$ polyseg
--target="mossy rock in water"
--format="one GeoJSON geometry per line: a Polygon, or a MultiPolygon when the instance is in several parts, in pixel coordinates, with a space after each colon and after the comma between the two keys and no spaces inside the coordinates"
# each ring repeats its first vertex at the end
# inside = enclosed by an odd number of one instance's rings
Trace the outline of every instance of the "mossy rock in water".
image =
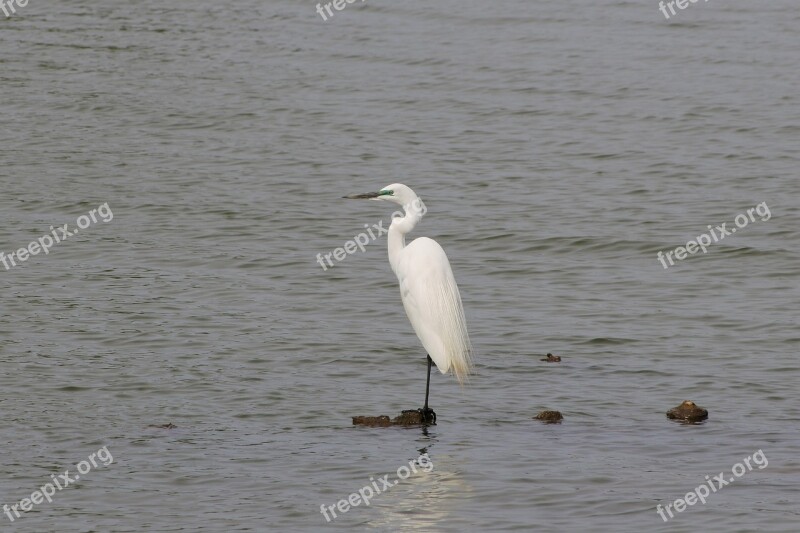
{"type": "Polygon", "coordinates": [[[542,411],[537,415],[533,418],[549,424],[560,423],[563,419],[563,415],[558,411],[546,410],[542,411]]]}
{"type": "Polygon", "coordinates": [[[417,410],[403,410],[399,416],[395,417],[392,421],[393,425],[408,426],[421,425],[423,422],[422,418],[422,414],[417,410]]]}
{"type": "Polygon", "coordinates": [[[678,406],[671,409],[666,412],[666,416],[671,419],[685,422],[694,423],[708,419],[708,411],[702,407],[698,406],[692,401],[686,400],[678,406]]]}
{"type": "Polygon", "coordinates": [[[370,416],[358,416],[352,417],[353,425],[360,425],[372,427],[387,427],[392,425],[390,418],[387,415],[377,416],[378,417],[370,416]]]}
{"type": "Polygon", "coordinates": [[[380,427],[401,426],[406,427],[423,425],[422,415],[419,410],[404,410],[400,415],[392,419],[385,415],[375,417],[373,416],[358,416],[352,417],[353,425],[358,425],[370,427],[380,427]]]}
{"type": "Polygon", "coordinates": [[[177,426],[171,423],[167,423],[167,424],[158,425],[152,424],[147,426],[148,428],[165,429],[175,429],[178,427],[177,426]]]}

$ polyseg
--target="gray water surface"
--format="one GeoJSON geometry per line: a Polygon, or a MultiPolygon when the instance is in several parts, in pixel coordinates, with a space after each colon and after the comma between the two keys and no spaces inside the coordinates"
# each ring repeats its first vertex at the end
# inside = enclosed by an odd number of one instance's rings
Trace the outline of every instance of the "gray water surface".
{"type": "Polygon", "coordinates": [[[179,0],[31,2],[10,18],[0,17],[0,251],[9,254],[105,203],[114,214],[9,270],[0,266],[0,403],[3,458],[0,468],[0,504],[13,505],[105,445],[115,462],[96,468],[13,522],[0,513],[0,530],[17,532],[262,531],[793,531],[800,525],[800,437],[798,299],[800,13],[792,0],[697,2],[667,22],[654,2],[357,1],[324,22],[312,2],[179,0]],[[340,199],[345,194],[375,191],[393,182],[407,183],[423,198],[429,211],[412,236],[432,236],[446,249],[458,281],[475,350],[476,374],[464,389],[450,376],[432,375],[431,401],[440,422],[427,430],[352,428],[352,415],[395,415],[422,405],[426,357],[403,311],[383,236],[324,271],[316,261],[375,223],[388,225],[394,205],[340,199]],[[656,257],[763,202],[772,214],[665,270],[656,257]],[[769,461],[665,523],[656,511],[759,450],[769,461]],[[328,523],[320,511],[423,454],[434,464],[328,523]],[[689,426],[666,420],[665,411],[688,398],[710,410],[707,423],[689,426]],[[531,418],[544,408],[562,411],[564,423],[546,426],[531,418]],[[558,365],[539,361],[549,351],[564,357],[558,365]]]}

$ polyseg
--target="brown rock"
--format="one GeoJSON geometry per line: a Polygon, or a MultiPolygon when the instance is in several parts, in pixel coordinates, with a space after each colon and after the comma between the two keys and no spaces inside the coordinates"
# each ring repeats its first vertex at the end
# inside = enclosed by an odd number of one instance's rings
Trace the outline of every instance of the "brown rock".
{"type": "Polygon", "coordinates": [[[560,423],[563,419],[563,415],[558,411],[546,410],[542,411],[537,415],[533,418],[549,424],[560,423]]]}
{"type": "Polygon", "coordinates": [[[388,416],[383,415],[375,417],[371,416],[356,416],[352,418],[353,422],[353,425],[361,425],[371,427],[387,427],[392,425],[391,421],[388,416]]]}
{"type": "Polygon", "coordinates": [[[666,416],[671,419],[683,421],[683,422],[694,423],[702,421],[708,418],[708,411],[702,407],[698,406],[692,401],[686,400],[678,406],[667,411],[666,416]]]}
{"type": "Polygon", "coordinates": [[[407,426],[422,425],[422,417],[421,413],[417,410],[403,410],[401,414],[393,419],[392,422],[393,425],[407,426]]]}
{"type": "Polygon", "coordinates": [[[419,410],[403,410],[400,415],[392,419],[385,415],[375,417],[369,416],[358,416],[352,417],[353,425],[360,425],[370,427],[382,427],[399,426],[406,427],[422,425],[422,415],[419,410]]]}

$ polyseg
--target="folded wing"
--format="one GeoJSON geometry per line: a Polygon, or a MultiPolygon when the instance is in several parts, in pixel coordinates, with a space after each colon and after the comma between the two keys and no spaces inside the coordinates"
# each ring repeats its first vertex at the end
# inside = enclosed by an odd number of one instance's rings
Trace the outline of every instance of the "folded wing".
{"type": "Polygon", "coordinates": [[[412,326],[427,352],[442,373],[446,373],[450,369],[461,384],[472,371],[472,349],[467,330],[461,298],[447,257],[441,246],[432,239],[423,237],[414,240],[403,249],[396,271],[400,285],[402,301],[412,326]]]}

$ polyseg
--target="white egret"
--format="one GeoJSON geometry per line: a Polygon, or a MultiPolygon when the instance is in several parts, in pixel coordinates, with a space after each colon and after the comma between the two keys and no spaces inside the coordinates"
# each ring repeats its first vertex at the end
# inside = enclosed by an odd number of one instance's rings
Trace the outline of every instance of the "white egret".
{"type": "Polygon", "coordinates": [[[420,237],[406,245],[405,236],[414,229],[426,211],[423,203],[412,189],[402,184],[392,184],[377,192],[345,196],[345,198],[383,200],[402,206],[405,216],[394,216],[388,232],[388,254],[390,264],[399,281],[402,302],[411,324],[427,353],[428,372],[424,407],[420,411],[423,423],[435,423],[436,415],[428,405],[431,367],[433,361],[442,374],[451,371],[462,385],[472,370],[472,349],[468,334],[461,298],[448,258],[440,245],[430,238],[420,237]]]}

